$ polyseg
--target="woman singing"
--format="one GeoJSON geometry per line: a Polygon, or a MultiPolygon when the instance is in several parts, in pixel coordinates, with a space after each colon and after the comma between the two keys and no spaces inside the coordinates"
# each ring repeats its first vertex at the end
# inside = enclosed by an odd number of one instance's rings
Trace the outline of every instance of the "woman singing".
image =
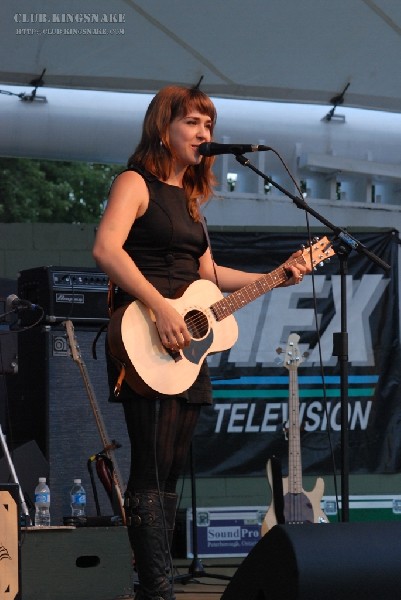
{"type": "MultiPolygon", "coordinates": [[[[211,197],[214,180],[212,169],[213,158],[200,156],[198,149],[200,144],[211,141],[216,120],[216,110],[210,98],[197,88],[189,89],[170,85],[162,90],[152,99],[145,116],[141,140],[128,162],[128,168],[117,177],[112,186],[107,206],[99,226],[93,250],[94,259],[115,285],[114,308],[120,307],[138,299],[152,311],[162,344],[173,351],[181,350],[190,343],[191,338],[184,319],[166,299],[175,297],[183,287],[200,278],[217,282],[222,291],[234,291],[259,278],[262,274],[249,273],[214,264],[198,208],[211,197]]],[[[154,399],[144,398],[124,383],[119,398],[123,404],[131,445],[131,468],[125,499],[128,532],[135,558],[140,587],[136,597],[141,600],[172,599],[173,592],[169,569],[171,561],[169,547],[173,533],[177,501],[176,484],[185,467],[192,439],[202,405],[212,403],[211,386],[206,360],[195,382],[183,393],[173,396],[155,395],[154,399]]],[[[288,267],[291,274],[285,285],[299,283],[308,268],[299,265],[288,267]]],[[[114,389],[118,373],[113,360],[108,356],[110,388],[114,389]]]]}

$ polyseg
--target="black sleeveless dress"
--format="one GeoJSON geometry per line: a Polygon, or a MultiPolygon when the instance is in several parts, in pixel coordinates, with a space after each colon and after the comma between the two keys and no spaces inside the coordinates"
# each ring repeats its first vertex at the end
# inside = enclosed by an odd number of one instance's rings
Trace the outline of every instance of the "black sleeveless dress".
{"type": "MultiPolygon", "coordinates": [[[[131,168],[144,178],[149,191],[149,205],[144,215],[136,220],[128,235],[124,248],[144,275],[164,297],[171,298],[176,297],[180,290],[199,278],[199,258],[207,251],[208,244],[202,223],[193,220],[188,212],[184,189],[163,183],[153,175],[139,168],[131,168]]],[[[197,379],[191,387],[179,396],[190,402],[208,404],[212,403],[211,385],[206,361],[204,361],[197,379]]],[[[110,400],[116,401],[113,391],[118,374],[113,363],[109,358],[107,362],[110,387],[110,400]]],[[[118,287],[114,296],[114,308],[130,303],[134,298],[118,287]]],[[[124,383],[118,401],[137,397],[137,394],[124,383]]]]}

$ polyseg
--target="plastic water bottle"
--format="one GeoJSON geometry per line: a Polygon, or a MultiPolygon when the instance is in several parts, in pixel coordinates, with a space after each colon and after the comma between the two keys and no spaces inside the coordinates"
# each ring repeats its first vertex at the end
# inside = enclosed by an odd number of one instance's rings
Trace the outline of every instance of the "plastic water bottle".
{"type": "Polygon", "coordinates": [[[35,494],[35,527],[43,527],[50,526],[50,490],[46,482],[46,478],[39,478],[39,482],[35,489],[34,496],[35,494]]]}
{"type": "Polygon", "coordinates": [[[81,479],[75,479],[70,493],[71,509],[71,515],[74,517],[85,517],[86,499],[86,494],[85,490],[82,485],[81,479]]]}

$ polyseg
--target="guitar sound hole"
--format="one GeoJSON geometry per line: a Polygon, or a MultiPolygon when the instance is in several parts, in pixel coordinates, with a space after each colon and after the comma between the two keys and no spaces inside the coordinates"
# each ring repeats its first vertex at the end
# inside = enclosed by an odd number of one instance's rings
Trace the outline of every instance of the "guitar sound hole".
{"type": "Polygon", "coordinates": [[[206,336],[209,329],[209,325],[208,320],[204,313],[200,311],[195,310],[191,310],[185,315],[184,319],[188,329],[193,339],[200,339],[206,336]]]}

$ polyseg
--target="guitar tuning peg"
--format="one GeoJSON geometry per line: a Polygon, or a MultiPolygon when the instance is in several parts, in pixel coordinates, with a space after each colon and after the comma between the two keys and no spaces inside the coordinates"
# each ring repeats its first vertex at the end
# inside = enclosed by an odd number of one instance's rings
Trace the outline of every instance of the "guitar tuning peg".
{"type": "Polygon", "coordinates": [[[320,238],[318,237],[314,237],[312,241],[314,243],[318,242],[320,238]]]}
{"type": "Polygon", "coordinates": [[[276,349],[276,353],[279,354],[283,353],[283,349],[280,347],[279,347],[276,349]]]}

